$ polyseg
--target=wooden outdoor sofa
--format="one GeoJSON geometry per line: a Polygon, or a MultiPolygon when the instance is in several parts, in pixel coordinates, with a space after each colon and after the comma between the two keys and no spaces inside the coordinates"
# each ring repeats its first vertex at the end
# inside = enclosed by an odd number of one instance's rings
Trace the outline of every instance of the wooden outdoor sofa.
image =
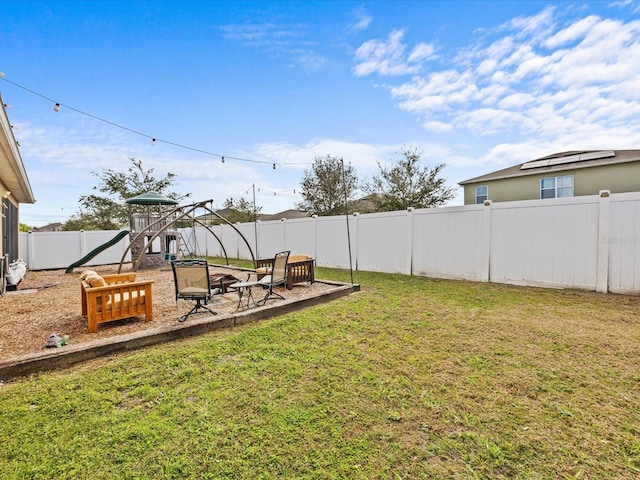
{"type": "MultiPolygon", "coordinates": [[[[313,285],[315,279],[315,271],[314,273],[315,260],[310,256],[298,254],[290,255],[286,267],[286,289],[291,290],[296,283],[308,282],[313,285]]],[[[267,259],[259,259],[255,261],[257,275],[259,279],[269,274],[273,264],[273,258],[267,259]]]]}
{"type": "Polygon", "coordinates": [[[100,276],[91,270],[81,273],[81,289],[82,315],[87,317],[89,333],[97,333],[98,324],[131,317],[144,315],[146,321],[151,321],[153,317],[152,304],[152,281],[135,281],[135,273],[116,274],[100,276]]]}

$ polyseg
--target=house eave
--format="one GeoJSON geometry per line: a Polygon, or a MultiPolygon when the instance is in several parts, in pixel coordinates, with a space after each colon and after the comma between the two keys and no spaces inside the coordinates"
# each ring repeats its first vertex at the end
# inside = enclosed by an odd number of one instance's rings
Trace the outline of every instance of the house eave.
{"type": "Polygon", "coordinates": [[[0,178],[7,190],[11,192],[11,196],[13,200],[19,203],[35,203],[35,199],[14,135],[4,106],[4,102],[0,94],[0,127],[3,131],[0,135],[0,178]]]}
{"type": "Polygon", "coordinates": [[[604,159],[590,160],[579,162],[538,167],[524,170],[520,169],[526,162],[507,168],[504,174],[500,175],[499,171],[472,178],[458,183],[460,186],[506,179],[537,175],[543,174],[577,170],[580,169],[591,168],[615,164],[620,164],[640,161],[640,154],[621,159],[614,157],[604,159]]]}

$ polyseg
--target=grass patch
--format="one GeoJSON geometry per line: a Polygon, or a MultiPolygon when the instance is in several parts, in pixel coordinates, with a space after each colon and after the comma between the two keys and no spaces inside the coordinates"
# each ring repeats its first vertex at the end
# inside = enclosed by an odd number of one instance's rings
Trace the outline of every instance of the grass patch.
{"type": "MultiPolygon", "coordinates": [[[[258,478],[343,479],[400,478],[637,478],[640,474],[640,299],[635,297],[441,280],[356,271],[361,292],[333,302],[247,326],[92,362],[67,372],[44,374],[0,387],[0,478],[181,478],[258,478]]],[[[317,277],[349,282],[349,271],[318,268],[317,277]]]]}

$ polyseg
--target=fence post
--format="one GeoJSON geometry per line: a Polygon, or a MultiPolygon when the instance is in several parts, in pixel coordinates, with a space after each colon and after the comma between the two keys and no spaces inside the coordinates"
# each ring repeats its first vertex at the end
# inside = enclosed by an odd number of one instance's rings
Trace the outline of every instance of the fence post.
{"type": "Polygon", "coordinates": [[[490,282],[490,269],[491,257],[490,253],[491,249],[491,227],[492,205],[492,200],[485,200],[483,204],[484,205],[483,214],[483,227],[484,231],[481,237],[484,242],[484,253],[485,257],[483,262],[483,269],[480,275],[480,280],[484,282],[490,282]]]}
{"type": "Polygon", "coordinates": [[[86,254],[86,239],[85,232],[82,228],[79,233],[80,237],[79,239],[80,241],[80,258],[84,257],[86,254]]]}
{"type": "Polygon", "coordinates": [[[312,217],[314,224],[314,249],[313,256],[315,259],[317,264],[318,260],[317,252],[318,244],[318,228],[317,221],[318,215],[314,214],[312,217]]]}
{"type": "Polygon", "coordinates": [[[286,231],[286,218],[281,218],[282,234],[282,247],[280,250],[282,251],[286,250],[286,242],[287,238],[286,231]]]}
{"type": "Polygon", "coordinates": [[[353,229],[351,229],[351,226],[349,227],[352,232],[351,237],[351,246],[350,244],[351,251],[351,255],[350,262],[353,260],[353,264],[349,264],[353,266],[353,270],[356,271],[358,270],[358,258],[359,254],[358,241],[358,227],[360,212],[354,212],[353,214],[354,222],[353,229]]]}
{"type": "Polygon", "coordinates": [[[36,258],[35,247],[34,236],[31,229],[27,234],[27,244],[28,266],[29,269],[34,269],[36,264],[36,258]]]}
{"type": "Polygon", "coordinates": [[[405,274],[412,275],[412,268],[413,246],[413,215],[414,207],[407,207],[407,220],[406,231],[407,235],[406,242],[405,274]]]}
{"type": "Polygon", "coordinates": [[[608,289],[609,257],[609,241],[610,219],[610,190],[601,190],[599,194],[598,223],[597,265],[596,284],[596,291],[600,293],[607,293],[608,289]]]}

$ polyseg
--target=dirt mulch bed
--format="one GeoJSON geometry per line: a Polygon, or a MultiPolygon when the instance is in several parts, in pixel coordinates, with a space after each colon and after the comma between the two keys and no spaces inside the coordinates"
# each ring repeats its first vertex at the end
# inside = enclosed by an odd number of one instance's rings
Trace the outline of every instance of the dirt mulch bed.
{"type": "MultiPolygon", "coordinates": [[[[137,317],[100,324],[96,334],[88,333],[86,319],[81,316],[80,275],[85,268],[77,268],[75,272],[66,275],[64,270],[28,271],[15,292],[8,292],[0,298],[0,361],[43,351],[44,342],[52,332],[69,336],[69,346],[109,339],[132,333],[149,331],[170,325],[178,325],[178,318],[189,311],[195,303],[182,300],[176,302],[172,270],[169,266],[158,270],[139,270],[136,276],[136,280],[153,280],[153,321],[147,322],[137,317]]],[[[302,299],[320,295],[337,287],[323,282],[316,282],[312,285],[305,284],[295,285],[292,290],[276,289],[288,300],[302,299]]],[[[216,318],[234,314],[239,300],[235,291],[221,295],[216,295],[209,306],[218,313],[216,318]]],[[[210,274],[230,274],[242,280],[246,279],[249,272],[236,269],[215,266],[210,268],[210,274]]],[[[101,274],[117,273],[117,265],[86,267],[101,274]]],[[[256,300],[261,298],[263,291],[254,289],[256,300]]],[[[205,313],[188,318],[187,323],[192,319],[204,317],[205,313]]],[[[124,265],[122,273],[130,272],[130,266],[124,265]]],[[[253,273],[251,280],[256,279],[253,273]]]]}

